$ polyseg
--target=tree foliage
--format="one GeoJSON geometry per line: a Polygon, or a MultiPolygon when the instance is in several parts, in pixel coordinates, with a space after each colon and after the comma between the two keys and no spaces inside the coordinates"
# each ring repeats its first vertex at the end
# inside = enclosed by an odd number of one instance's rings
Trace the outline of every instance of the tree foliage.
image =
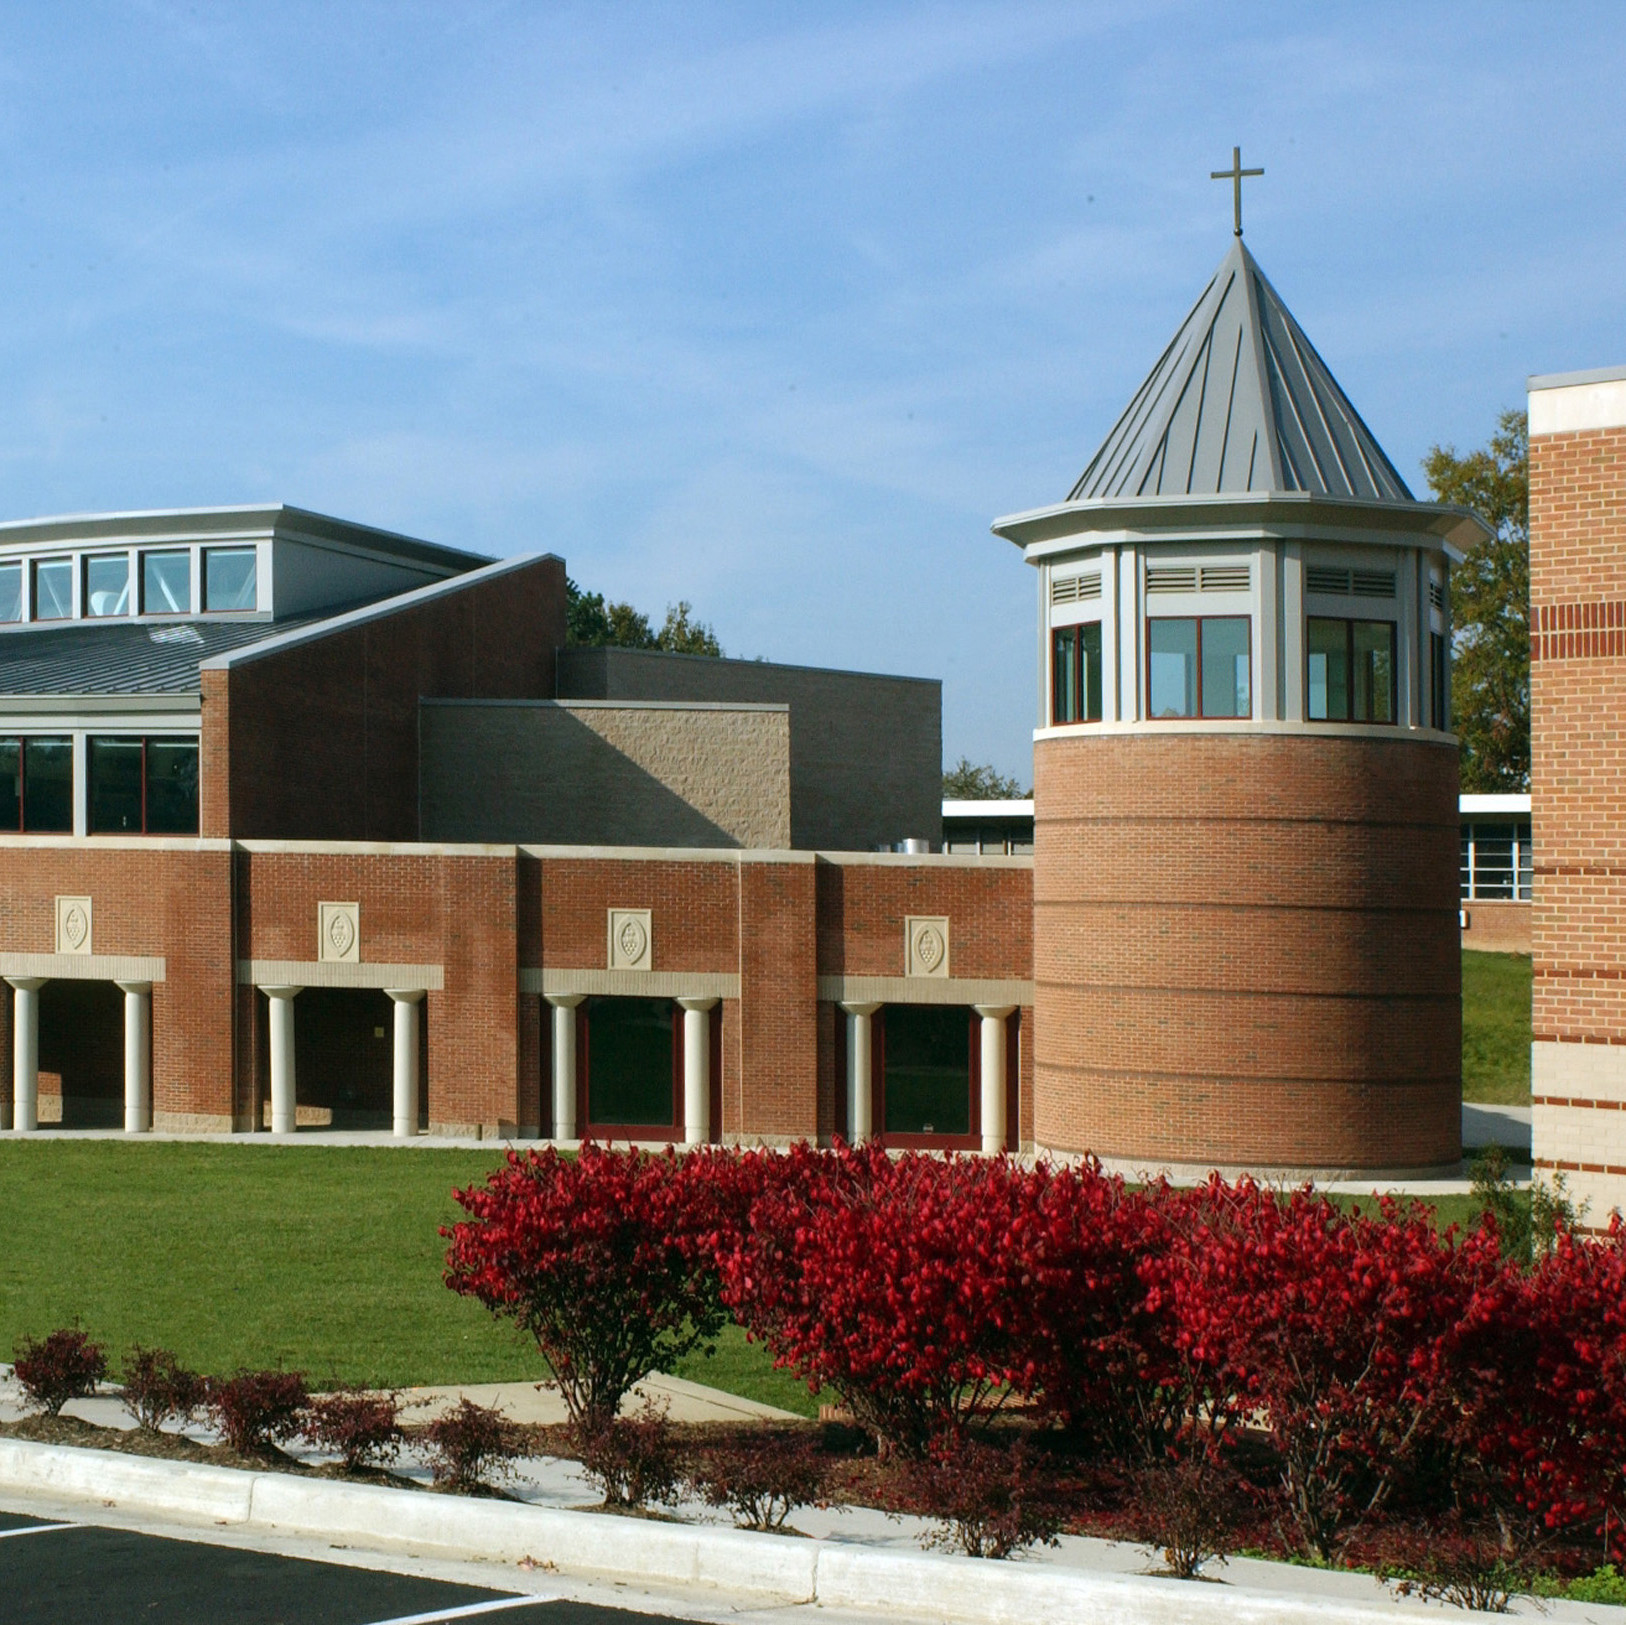
{"type": "Polygon", "coordinates": [[[603,594],[585,591],[573,580],[567,577],[567,646],[605,646],[719,657],[723,651],[712,627],[696,618],[691,604],[686,599],[668,606],[665,619],[657,632],[646,615],[626,602],[606,602],[603,594]]]}
{"type": "Polygon", "coordinates": [[[989,800],[1016,799],[1024,795],[1017,779],[1000,774],[992,765],[971,763],[963,754],[955,766],[943,771],[942,794],[945,799],[989,800]]]}
{"type": "Polygon", "coordinates": [[[1450,577],[1453,636],[1452,722],[1461,742],[1460,787],[1469,792],[1523,791],[1529,788],[1530,752],[1528,484],[1528,438],[1526,414],[1512,410],[1503,412],[1487,446],[1460,456],[1452,446],[1434,446],[1424,460],[1424,472],[1435,498],[1471,509],[1491,526],[1495,536],[1472,549],[1450,577]]]}

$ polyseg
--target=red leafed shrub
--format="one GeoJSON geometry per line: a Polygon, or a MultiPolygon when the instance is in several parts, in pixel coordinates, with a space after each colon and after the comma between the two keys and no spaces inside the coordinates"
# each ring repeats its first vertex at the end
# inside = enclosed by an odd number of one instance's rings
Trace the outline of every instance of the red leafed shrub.
{"type": "Polygon", "coordinates": [[[379,1467],[397,1456],[405,1435],[399,1421],[400,1401],[398,1394],[373,1392],[360,1389],[340,1389],[310,1400],[301,1431],[306,1440],[320,1449],[339,1455],[347,1472],[379,1467]]]}
{"type": "Polygon", "coordinates": [[[165,1421],[173,1419],[184,1421],[192,1417],[204,1404],[207,1386],[204,1377],[181,1366],[172,1352],[164,1349],[150,1349],[137,1345],[131,1349],[123,1364],[122,1383],[124,1405],[142,1430],[158,1432],[165,1421]]]}
{"type": "Polygon", "coordinates": [[[535,1338],[552,1371],[573,1422],[596,1429],[614,1420],[622,1397],[650,1371],[671,1368],[690,1351],[709,1342],[726,1319],[716,1296],[714,1242],[737,1225],[730,1184],[750,1177],[750,1163],[738,1157],[649,1155],[636,1151],[612,1152],[588,1144],[576,1158],[564,1158],[551,1149],[510,1158],[483,1185],[454,1193],[470,1217],[441,1232],[449,1239],[445,1277],[451,1289],[478,1298],[495,1314],[511,1318],[535,1338]]]}
{"type": "Polygon", "coordinates": [[[765,1341],[779,1365],[840,1395],[860,1423],[912,1457],[922,1456],[936,1435],[959,1432],[967,1419],[997,1404],[1007,1391],[1030,1389],[1035,1369],[1012,1339],[1028,1263],[1010,1244],[1018,1212],[1030,1198],[1032,1180],[1005,1159],[892,1157],[878,1147],[820,1153],[802,1147],[774,1160],[750,1209],[749,1224],[720,1260],[723,1298],[750,1334],[765,1341]]]}
{"type": "Polygon", "coordinates": [[[1380,1508],[1423,1450],[1456,1425],[1460,1370],[1455,1354],[1458,1325],[1478,1291],[1503,1271],[1493,1236],[1477,1234],[1460,1243],[1435,1231],[1426,1209],[1383,1203],[1379,1216],[1351,1216],[1306,1188],[1285,1198],[1245,1181],[1232,1188],[1215,1181],[1200,1194],[1208,1221],[1171,1247],[1154,1278],[1173,1308],[1176,1347],[1210,1378],[1211,1390],[1255,1406],[1279,1460],[1284,1511],[1306,1553],[1326,1561],[1380,1508]]]}
{"type": "Polygon", "coordinates": [[[54,1330],[42,1340],[25,1339],[16,1347],[14,1373],[32,1404],[52,1416],[57,1415],[68,1400],[93,1396],[97,1383],[106,1376],[107,1366],[104,1349],[76,1327],[54,1330]]]}
{"type": "Polygon", "coordinates": [[[939,1527],[922,1538],[925,1545],[952,1549],[974,1558],[1001,1559],[1034,1545],[1055,1545],[1066,1518],[1054,1492],[1038,1472],[1023,1440],[1003,1448],[963,1433],[958,1438],[938,1438],[925,1458],[909,1463],[909,1477],[915,1491],[939,1522],[939,1527]]]}
{"type": "Polygon", "coordinates": [[[526,1432],[499,1411],[463,1398],[456,1407],[426,1425],[423,1432],[435,1484],[461,1491],[475,1490],[512,1475],[514,1462],[529,1453],[526,1432]]]}
{"type": "Polygon", "coordinates": [[[292,1440],[302,1431],[302,1413],[309,1397],[301,1372],[240,1370],[228,1378],[208,1380],[206,1410],[228,1446],[243,1455],[268,1453],[275,1445],[292,1440]]]}
{"type": "Polygon", "coordinates": [[[817,1441],[806,1428],[761,1427],[748,1435],[707,1447],[688,1475],[691,1487],[709,1506],[729,1508],[737,1527],[762,1531],[782,1530],[790,1513],[800,1506],[817,1503],[824,1493],[826,1472],[817,1441]]]}
{"type": "Polygon", "coordinates": [[[1174,1344],[1172,1320],[1166,1300],[1149,1301],[1144,1273],[1167,1247],[1182,1204],[1164,1185],[1137,1192],[1090,1162],[1068,1169],[1041,1164],[1028,1173],[1008,1246],[1023,1266],[1013,1326],[1018,1366],[1030,1371],[1045,1411],[1105,1455],[1159,1460],[1199,1400],[1174,1344]]]}
{"type": "Polygon", "coordinates": [[[1560,1232],[1553,1249],[1526,1275],[1508,1269],[1476,1300],[1463,1331],[1464,1358],[1472,1371],[1473,1385],[1462,1430],[1481,1476],[1472,1487],[1504,1521],[1507,1507],[1527,1512],[1553,1537],[1581,1535],[1597,1538],[1615,1561],[1626,1559],[1626,1232],[1617,1217],[1604,1241],[1591,1241],[1560,1232]]]}

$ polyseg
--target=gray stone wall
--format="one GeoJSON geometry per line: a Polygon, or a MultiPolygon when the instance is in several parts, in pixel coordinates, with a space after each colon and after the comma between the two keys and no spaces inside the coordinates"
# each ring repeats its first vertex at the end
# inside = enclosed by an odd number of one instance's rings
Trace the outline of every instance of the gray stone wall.
{"type": "Polygon", "coordinates": [[[424,700],[420,707],[420,835],[425,841],[784,849],[791,844],[790,713],[784,705],[635,705],[556,702],[424,700]]]}
{"type": "Polygon", "coordinates": [[[932,680],[612,648],[560,649],[556,692],[562,700],[676,701],[780,704],[790,709],[790,845],[803,849],[870,851],[913,837],[941,843],[941,682],[932,680]]]}

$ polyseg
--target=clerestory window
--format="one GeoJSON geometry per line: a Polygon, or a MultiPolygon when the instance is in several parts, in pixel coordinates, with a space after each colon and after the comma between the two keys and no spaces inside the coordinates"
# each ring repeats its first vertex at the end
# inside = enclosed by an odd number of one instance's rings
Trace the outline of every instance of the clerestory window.
{"type": "Polygon", "coordinates": [[[1248,616],[1216,617],[1157,617],[1147,621],[1149,715],[1156,719],[1181,718],[1227,719],[1251,717],[1251,622],[1248,616]]]}
{"type": "Polygon", "coordinates": [[[1396,719],[1396,630],[1394,622],[1317,617],[1307,618],[1307,718],[1313,721],[1340,721],[1393,724],[1396,719]]]}

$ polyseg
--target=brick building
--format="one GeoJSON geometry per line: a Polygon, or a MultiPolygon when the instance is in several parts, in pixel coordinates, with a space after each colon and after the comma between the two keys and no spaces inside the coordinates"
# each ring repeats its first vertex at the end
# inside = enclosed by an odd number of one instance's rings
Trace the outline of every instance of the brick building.
{"type": "Polygon", "coordinates": [[[1626,368],[1531,378],[1529,404],[1532,783],[1534,836],[1533,1153],[1538,1171],[1564,1172],[1574,1195],[1590,1204],[1589,1223],[1599,1225],[1626,1202],[1626,940],[1621,927],[1626,891],[1626,793],[1619,720],[1626,707],[1626,368]]]}
{"type": "Polygon", "coordinates": [[[1448,568],[1485,528],[1469,513],[1416,500],[1240,240],[1236,240],[1201,297],[1064,502],[997,521],[995,533],[1020,546],[1039,576],[1040,702],[1034,761],[1035,1136],[1040,1143],[1132,1167],[1374,1173],[1454,1169],[1461,1155],[1457,748],[1449,729],[1448,568]]]}
{"type": "Polygon", "coordinates": [[[217,1132],[312,1125],[491,1135],[783,1141],[873,1129],[898,1143],[992,1147],[1031,1138],[1030,862],[931,854],[939,840],[940,690],[935,682],[620,651],[565,651],[565,566],[552,556],[491,561],[286,507],[98,516],[0,526],[0,828],[0,1112],[18,1130],[40,1122],[217,1132]]]}
{"type": "Polygon", "coordinates": [[[1376,1172],[1455,1166],[1461,1149],[1456,745],[1448,730],[1447,570],[1479,521],[1414,499],[1240,241],[1065,502],[997,522],[1037,569],[1040,671],[1032,853],[990,823],[970,853],[942,850],[940,687],[920,680],[628,651],[565,649],[565,564],[549,554],[496,562],[286,507],[111,515],[0,525],[0,974],[0,1113],[24,1132],[42,1121],[229,1133],[313,1125],[525,1137],[748,1142],[881,1138],[890,1145],[1089,1152],[1134,1169],[1376,1172]]]}

